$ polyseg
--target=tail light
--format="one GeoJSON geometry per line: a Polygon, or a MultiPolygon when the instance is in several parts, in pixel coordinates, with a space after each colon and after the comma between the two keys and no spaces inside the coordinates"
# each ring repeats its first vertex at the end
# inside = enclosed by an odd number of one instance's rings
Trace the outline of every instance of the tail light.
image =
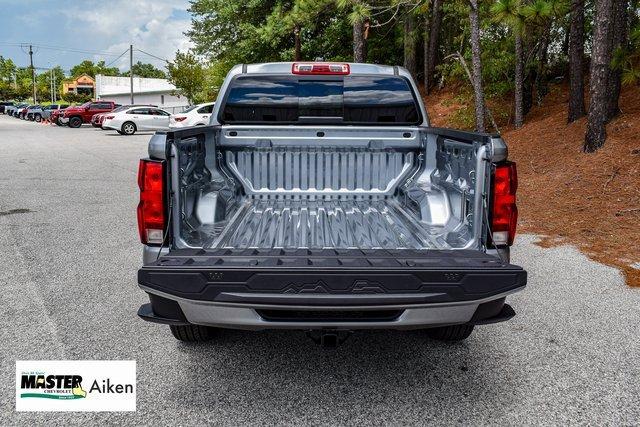
{"type": "Polygon", "coordinates": [[[115,116],[111,115],[107,116],[105,116],[104,119],[108,119],[109,120],[114,119],[115,116]]]}
{"type": "Polygon", "coordinates": [[[185,116],[181,116],[177,117],[172,118],[177,122],[181,122],[187,119],[187,117],[185,116]]]}
{"type": "Polygon", "coordinates": [[[138,226],[141,243],[155,245],[162,244],[164,240],[165,220],[165,207],[164,162],[146,159],[142,159],[139,164],[138,177],[138,184],[140,191],[140,201],[137,210],[138,226]]]}
{"type": "Polygon", "coordinates": [[[516,202],[517,180],[517,174],[516,163],[512,162],[506,162],[496,165],[493,183],[492,231],[492,235],[493,241],[496,246],[505,245],[512,245],[515,237],[518,214],[516,202]]]}
{"type": "Polygon", "coordinates": [[[292,66],[292,74],[314,75],[346,75],[350,74],[350,68],[349,64],[323,63],[294,63],[292,66]]]}

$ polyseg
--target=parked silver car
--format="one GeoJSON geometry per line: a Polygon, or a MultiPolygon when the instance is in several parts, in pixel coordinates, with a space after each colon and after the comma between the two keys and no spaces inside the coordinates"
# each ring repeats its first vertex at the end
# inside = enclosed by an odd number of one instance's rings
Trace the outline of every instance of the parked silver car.
{"type": "Polygon", "coordinates": [[[18,118],[22,109],[23,109],[29,106],[31,104],[25,103],[19,103],[7,109],[7,110],[12,117],[14,117],[18,118]]]}
{"type": "Polygon", "coordinates": [[[38,118],[36,115],[35,120],[37,121],[45,120],[49,120],[53,111],[64,110],[70,105],[64,104],[51,104],[51,105],[43,107],[41,112],[40,113],[40,120],[38,120],[38,118]]]}

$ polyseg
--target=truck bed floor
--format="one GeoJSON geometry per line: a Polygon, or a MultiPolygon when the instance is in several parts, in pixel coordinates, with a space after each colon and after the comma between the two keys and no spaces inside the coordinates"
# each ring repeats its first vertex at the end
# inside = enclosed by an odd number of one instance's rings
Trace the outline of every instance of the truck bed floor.
{"type": "Polygon", "coordinates": [[[320,201],[296,200],[247,199],[217,237],[206,248],[319,248],[396,249],[447,249],[451,247],[444,238],[445,229],[432,227],[419,221],[414,214],[393,199],[385,199],[361,201],[350,200],[320,201]]]}

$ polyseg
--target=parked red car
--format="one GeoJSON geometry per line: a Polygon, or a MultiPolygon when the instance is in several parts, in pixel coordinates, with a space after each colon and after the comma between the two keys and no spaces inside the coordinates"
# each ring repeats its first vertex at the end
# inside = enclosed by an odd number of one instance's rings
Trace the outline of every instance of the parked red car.
{"type": "Polygon", "coordinates": [[[79,128],[84,123],[91,123],[91,119],[95,114],[109,112],[119,105],[111,101],[96,101],[94,102],[88,102],[80,106],[72,107],[67,108],[59,120],[62,124],[68,124],[69,127],[74,128],[79,128]]]}
{"type": "Polygon", "coordinates": [[[18,117],[22,119],[26,119],[26,117],[27,111],[30,106],[27,106],[19,110],[18,117]]]}
{"type": "Polygon", "coordinates": [[[104,115],[107,113],[99,113],[94,115],[93,116],[91,119],[91,123],[92,127],[99,128],[103,127],[101,126],[104,119],[104,115]]]}
{"type": "Polygon", "coordinates": [[[55,110],[51,112],[50,117],[50,122],[53,123],[54,123],[59,126],[62,126],[62,122],[61,124],[60,119],[62,115],[64,112],[64,110],[55,110]]]}

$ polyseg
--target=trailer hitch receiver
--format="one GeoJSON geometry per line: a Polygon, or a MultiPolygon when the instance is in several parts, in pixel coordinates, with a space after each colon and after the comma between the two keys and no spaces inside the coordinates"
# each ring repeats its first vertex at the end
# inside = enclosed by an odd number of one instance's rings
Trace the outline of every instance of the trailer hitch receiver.
{"type": "Polygon", "coordinates": [[[305,333],[310,338],[317,344],[325,348],[336,348],[343,343],[352,335],[353,331],[347,330],[310,330],[305,333]]]}

